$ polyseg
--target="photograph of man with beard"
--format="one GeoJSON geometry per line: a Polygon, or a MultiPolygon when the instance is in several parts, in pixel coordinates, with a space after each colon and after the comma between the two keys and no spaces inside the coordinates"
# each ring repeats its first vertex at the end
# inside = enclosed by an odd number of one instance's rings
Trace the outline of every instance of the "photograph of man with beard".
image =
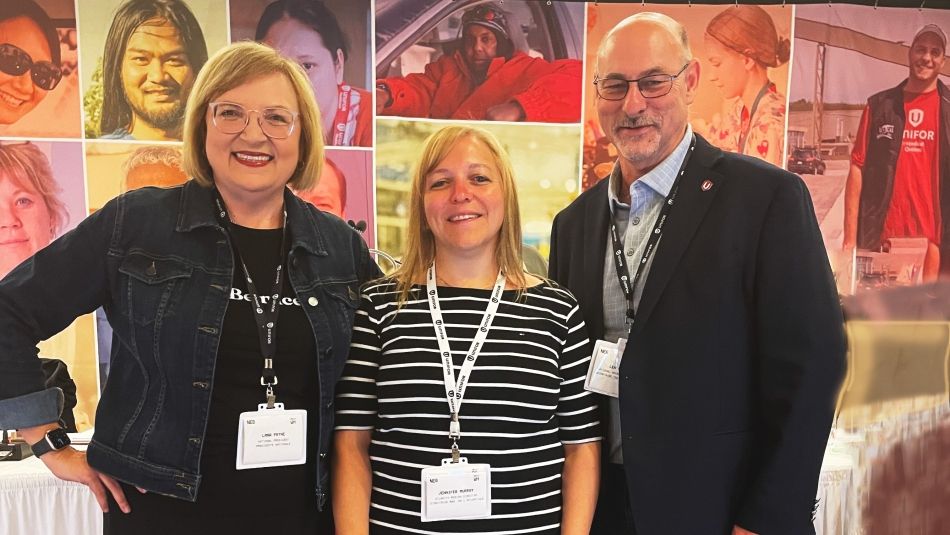
{"type": "Polygon", "coordinates": [[[105,41],[102,64],[102,104],[98,132],[102,139],[180,140],[182,118],[186,102],[197,73],[207,60],[208,54],[204,34],[195,16],[182,0],[128,0],[117,9],[105,41]]]}

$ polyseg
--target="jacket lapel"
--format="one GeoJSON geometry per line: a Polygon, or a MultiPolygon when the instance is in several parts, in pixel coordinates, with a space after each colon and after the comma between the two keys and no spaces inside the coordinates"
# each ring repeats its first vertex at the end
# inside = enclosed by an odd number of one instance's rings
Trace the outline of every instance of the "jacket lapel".
{"type": "Polygon", "coordinates": [[[687,164],[686,172],[681,180],[675,203],[672,208],[643,289],[633,330],[637,332],[645,325],[689,244],[712,203],[724,177],[711,170],[723,152],[714,147],[697,135],[696,147],[687,164]]]}
{"type": "Polygon", "coordinates": [[[583,225],[583,231],[580,235],[584,242],[583,252],[584,272],[590,274],[591,280],[584,286],[587,290],[586,303],[596,310],[589,316],[597,320],[595,324],[588,326],[591,339],[603,338],[604,332],[603,305],[604,271],[608,224],[609,220],[608,195],[609,179],[604,177],[593,189],[597,190],[591,198],[583,225]]]}

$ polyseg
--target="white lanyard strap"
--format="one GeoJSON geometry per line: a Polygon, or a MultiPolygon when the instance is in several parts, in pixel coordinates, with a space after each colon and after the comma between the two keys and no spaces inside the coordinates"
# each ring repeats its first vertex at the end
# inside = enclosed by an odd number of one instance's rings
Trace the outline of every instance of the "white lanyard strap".
{"type": "Polygon", "coordinates": [[[458,415],[474,364],[483,346],[496,313],[506,284],[506,277],[503,271],[499,271],[486,311],[465,358],[456,384],[454,373],[454,367],[448,338],[440,307],[436,282],[435,264],[433,263],[428,270],[427,279],[427,292],[430,312],[435,330],[442,361],[444,384],[451,417],[449,435],[454,441],[461,436],[458,415]]]}

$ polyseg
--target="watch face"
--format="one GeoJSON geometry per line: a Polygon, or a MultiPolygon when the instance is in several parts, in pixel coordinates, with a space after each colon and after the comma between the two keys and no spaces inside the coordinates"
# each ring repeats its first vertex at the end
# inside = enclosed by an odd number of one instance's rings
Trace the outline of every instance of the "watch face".
{"type": "Polygon", "coordinates": [[[61,449],[71,444],[71,441],[67,433],[64,429],[60,428],[49,432],[47,435],[49,441],[54,449],[57,450],[61,449]]]}

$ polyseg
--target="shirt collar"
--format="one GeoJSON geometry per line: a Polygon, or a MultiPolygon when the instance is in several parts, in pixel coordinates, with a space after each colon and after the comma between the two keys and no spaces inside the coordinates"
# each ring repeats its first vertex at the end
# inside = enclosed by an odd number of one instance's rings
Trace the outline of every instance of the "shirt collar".
{"type": "MultiPolygon", "coordinates": [[[[670,154],[655,167],[630,185],[631,199],[633,195],[633,190],[637,183],[642,183],[664,198],[668,196],[676,179],[677,174],[686,158],[689,146],[693,137],[691,126],[687,123],[687,128],[682,139],[670,154]]],[[[620,202],[617,193],[622,182],[622,173],[618,160],[615,164],[609,177],[608,198],[610,203],[614,206],[628,206],[620,202]]]]}

